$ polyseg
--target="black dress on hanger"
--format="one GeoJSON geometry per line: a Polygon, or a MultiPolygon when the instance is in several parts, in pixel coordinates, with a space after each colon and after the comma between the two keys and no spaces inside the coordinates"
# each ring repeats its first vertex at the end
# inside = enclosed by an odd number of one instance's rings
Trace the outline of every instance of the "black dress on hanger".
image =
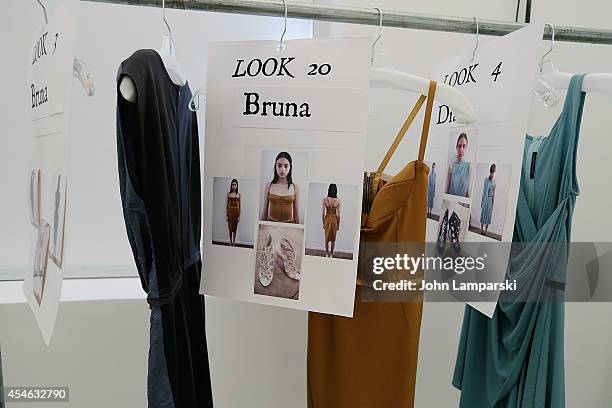
{"type": "Polygon", "coordinates": [[[120,65],[117,80],[117,141],[120,190],[127,233],[141,281],[151,308],[148,384],[149,407],[195,408],[212,407],[212,400],[205,330],[204,297],[199,294],[201,267],[200,243],[201,227],[201,204],[199,142],[196,113],[187,110],[191,94],[188,84],[178,86],[172,82],[158,53],[153,50],[138,50],[120,65]],[[118,86],[126,75],[133,81],[136,91],[136,103],[131,103],[122,97],[118,86]]]}

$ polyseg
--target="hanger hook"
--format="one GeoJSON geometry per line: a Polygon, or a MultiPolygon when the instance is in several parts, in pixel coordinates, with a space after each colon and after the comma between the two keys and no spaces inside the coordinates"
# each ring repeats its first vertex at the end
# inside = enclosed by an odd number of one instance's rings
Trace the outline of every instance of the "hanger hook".
{"type": "Polygon", "coordinates": [[[37,1],[42,8],[44,13],[45,21],[46,24],[48,24],[48,18],[46,9],[44,5],[41,1],[42,0],[37,0],[37,1]]]}
{"type": "Polygon", "coordinates": [[[171,28],[168,22],[167,21],[165,11],[165,0],[162,0],[162,17],[165,24],[168,30],[169,35],[170,45],[169,43],[170,54],[172,54],[172,33],[171,28]]]}
{"type": "Polygon", "coordinates": [[[542,56],[540,63],[540,73],[542,73],[542,65],[543,67],[545,57],[549,55],[553,50],[555,45],[555,29],[553,24],[549,23],[545,23],[545,27],[547,25],[551,27],[552,32],[550,49],[542,56]]]}
{"type": "Polygon", "coordinates": [[[383,13],[380,7],[373,7],[378,11],[379,17],[379,32],[377,37],[372,44],[371,53],[371,65],[373,65],[375,54],[375,46],[382,36],[383,18],[383,13]]]}
{"type": "Polygon", "coordinates": [[[475,48],[474,48],[471,60],[472,62],[475,58],[476,54],[479,44],[479,21],[478,17],[473,17],[474,22],[476,26],[476,41],[475,48]]]}
{"type": "Polygon", "coordinates": [[[285,48],[284,39],[287,29],[288,8],[287,5],[286,0],[282,0],[284,8],[284,26],[283,31],[281,35],[279,46],[279,51],[284,49],[285,48]]]}

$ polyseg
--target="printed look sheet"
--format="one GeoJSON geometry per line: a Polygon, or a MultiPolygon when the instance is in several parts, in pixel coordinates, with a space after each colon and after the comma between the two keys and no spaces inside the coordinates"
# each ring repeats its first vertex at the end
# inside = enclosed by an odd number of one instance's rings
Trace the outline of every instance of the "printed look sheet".
{"type": "Polygon", "coordinates": [[[27,89],[28,103],[33,126],[34,135],[39,136],[61,132],[67,127],[67,112],[72,82],[76,27],[75,17],[79,1],[73,0],[63,0],[50,15],[48,23],[43,23],[32,33],[31,47],[28,57],[26,70],[28,76],[26,85],[27,89]]]}
{"type": "Polygon", "coordinates": [[[54,9],[49,11],[49,21],[35,30],[28,54],[28,81],[27,86],[28,98],[25,107],[30,113],[30,134],[33,152],[30,158],[30,168],[24,182],[27,187],[28,195],[24,198],[29,209],[30,221],[26,227],[30,230],[31,241],[29,271],[24,277],[23,292],[33,313],[44,341],[49,346],[54,331],[61,297],[65,265],[64,232],[66,217],[68,174],[68,125],[71,111],[71,98],[75,36],[75,18],[79,4],[77,0],[64,0],[54,9]]]}
{"type": "MultiPolygon", "coordinates": [[[[427,242],[435,242],[439,249],[452,248],[455,241],[462,242],[511,242],[513,233],[522,166],[523,150],[543,29],[542,25],[532,25],[479,46],[474,56],[472,51],[449,60],[434,68],[431,78],[460,90],[471,102],[477,115],[477,122],[468,126],[460,125],[457,119],[459,113],[448,106],[435,101],[430,136],[425,160],[430,168],[428,200],[427,242]]],[[[509,245],[489,245],[485,247],[489,251],[499,248],[505,254],[496,254],[495,258],[506,260],[498,265],[487,265],[489,273],[495,274],[493,279],[499,282],[504,281],[505,267],[509,254],[509,245]]],[[[495,308],[495,302],[468,303],[491,318],[495,308]]]]}
{"type": "Polygon", "coordinates": [[[227,42],[209,44],[203,204],[204,209],[202,294],[232,299],[352,317],[357,268],[363,175],[368,107],[370,41],[366,38],[285,41],[283,48],[275,41],[227,42]]]}

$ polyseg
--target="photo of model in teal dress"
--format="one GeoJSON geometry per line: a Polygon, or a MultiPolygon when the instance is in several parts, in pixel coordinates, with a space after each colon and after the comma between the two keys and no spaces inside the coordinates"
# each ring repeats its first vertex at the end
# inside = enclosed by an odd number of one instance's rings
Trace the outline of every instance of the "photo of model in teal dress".
{"type": "Polygon", "coordinates": [[[427,215],[430,216],[434,206],[435,191],[436,183],[436,163],[432,163],[430,172],[428,177],[428,196],[427,215]]]}
{"type": "Polygon", "coordinates": [[[575,169],[580,127],[585,95],[582,91],[583,75],[575,75],[571,78],[562,112],[547,137],[526,137],[514,230],[513,242],[524,243],[509,260],[505,279],[517,280],[518,286],[538,294],[540,301],[522,302],[500,301],[490,319],[470,306],[466,306],[452,385],[461,390],[460,408],[565,408],[564,359],[564,316],[563,289],[565,282],[567,256],[550,257],[546,253],[551,245],[545,246],[542,242],[566,243],[570,241],[573,211],[579,190],[575,169]]]}
{"type": "Polygon", "coordinates": [[[484,179],[483,190],[481,201],[481,214],[480,218],[481,228],[481,234],[486,235],[488,228],[491,223],[493,208],[495,197],[495,190],[496,184],[494,177],[496,170],[496,164],[491,164],[489,171],[489,176],[484,179]]]}
{"type": "Polygon", "coordinates": [[[466,133],[461,133],[458,138],[455,145],[455,160],[450,165],[448,171],[448,177],[449,183],[447,193],[453,195],[464,197],[469,197],[470,165],[470,163],[465,161],[465,156],[468,146],[468,137],[466,133]]]}

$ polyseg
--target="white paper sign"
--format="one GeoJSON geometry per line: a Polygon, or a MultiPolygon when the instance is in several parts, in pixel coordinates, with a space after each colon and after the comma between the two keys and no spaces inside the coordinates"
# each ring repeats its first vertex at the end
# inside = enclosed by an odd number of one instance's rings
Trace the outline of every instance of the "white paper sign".
{"type": "Polygon", "coordinates": [[[30,113],[32,124],[30,136],[45,136],[35,138],[31,162],[32,170],[28,174],[29,197],[31,240],[30,271],[24,278],[23,291],[39,327],[44,341],[49,346],[55,326],[60,302],[64,273],[62,268],[65,263],[64,229],[67,198],[68,150],[68,121],[70,114],[70,100],[72,83],[75,35],[75,17],[78,0],[63,0],[50,15],[48,24],[43,24],[34,32],[27,64],[28,80],[26,88],[28,102],[26,108],[30,113]]]}
{"type": "Polygon", "coordinates": [[[48,174],[41,170],[36,169],[30,171],[28,175],[30,204],[31,209],[40,207],[40,213],[38,217],[38,225],[31,224],[32,233],[31,263],[30,272],[24,278],[23,291],[40,329],[44,342],[49,345],[52,337],[59,307],[63,280],[62,259],[64,226],[65,220],[66,176],[58,174],[48,174]],[[41,181],[35,181],[39,176],[41,181]]]}
{"type": "MultiPolygon", "coordinates": [[[[477,122],[469,126],[457,126],[453,112],[448,107],[438,103],[434,104],[430,137],[427,148],[426,161],[432,170],[430,184],[433,192],[428,199],[428,213],[427,236],[429,242],[434,242],[449,228],[439,228],[452,217],[460,223],[459,242],[511,242],[513,233],[520,180],[524,144],[543,27],[532,25],[490,42],[478,48],[474,60],[472,51],[454,58],[441,64],[434,69],[432,78],[457,88],[471,101],[478,116],[477,122]]],[[[495,303],[474,303],[474,307],[489,317],[493,314],[495,303]]],[[[500,269],[499,282],[503,281],[505,270],[500,269]]],[[[446,245],[451,245],[451,236],[446,236],[446,245]]]]}
{"type": "Polygon", "coordinates": [[[348,316],[352,316],[358,256],[362,184],[368,111],[369,65],[370,40],[363,38],[351,39],[326,39],[286,41],[286,48],[279,50],[277,41],[213,43],[209,44],[204,173],[204,192],[203,273],[201,293],[239,300],[348,316]]]}
{"type": "Polygon", "coordinates": [[[50,124],[43,126],[39,123],[34,123],[37,128],[36,135],[53,133],[62,130],[66,123],[58,122],[57,118],[49,118],[54,115],[60,115],[66,111],[66,104],[70,94],[73,66],[75,38],[75,11],[78,3],[73,0],[64,0],[54,11],[49,18],[48,24],[43,24],[34,31],[32,39],[27,68],[28,76],[27,86],[28,104],[32,120],[36,122],[47,117],[50,124]],[[53,129],[48,129],[50,125],[53,129]]]}

